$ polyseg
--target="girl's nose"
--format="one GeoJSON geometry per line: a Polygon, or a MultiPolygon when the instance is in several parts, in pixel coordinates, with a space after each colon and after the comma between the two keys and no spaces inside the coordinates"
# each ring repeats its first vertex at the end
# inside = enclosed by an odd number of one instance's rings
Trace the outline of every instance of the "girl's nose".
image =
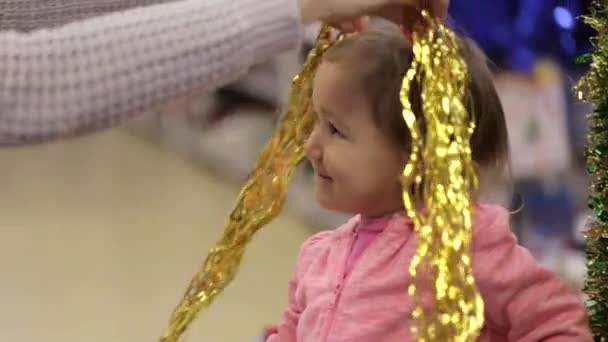
{"type": "Polygon", "coordinates": [[[306,157],[310,160],[320,160],[322,156],[322,151],[320,141],[319,132],[316,126],[311,133],[305,144],[305,151],[306,157]]]}

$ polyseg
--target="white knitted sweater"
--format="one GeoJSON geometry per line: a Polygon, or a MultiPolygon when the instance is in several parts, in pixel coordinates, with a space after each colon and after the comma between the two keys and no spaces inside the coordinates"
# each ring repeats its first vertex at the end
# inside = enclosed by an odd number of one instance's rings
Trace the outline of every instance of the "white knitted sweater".
{"type": "Polygon", "coordinates": [[[0,0],[0,145],[23,145],[78,135],[120,124],[150,106],[197,88],[209,90],[225,84],[242,74],[252,65],[275,53],[297,46],[300,32],[300,21],[296,0],[182,0],[176,1],[116,0],[0,0]]]}

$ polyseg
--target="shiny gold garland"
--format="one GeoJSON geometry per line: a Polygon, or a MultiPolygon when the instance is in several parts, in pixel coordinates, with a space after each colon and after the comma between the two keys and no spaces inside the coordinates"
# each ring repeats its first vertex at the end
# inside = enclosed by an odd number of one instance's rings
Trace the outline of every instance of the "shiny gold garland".
{"type": "MultiPolygon", "coordinates": [[[[468,251],[471,238],[472,214],[470,195],[475,183],[469,141],[473,128],[463,104],[467,68],[459,55],[455,37],[441,24],[433,20],[424,12],[423,17],[429,24],[425,34],[417,35],[414,47],[416,59],[406,76],[401,94],[404,107],[404,118],[411,130],[414,143],[411,159],[404,171],[404,189],[410,189],[412,184],[424,191],[424,202],[414,201],[410,191],[404,191],[404,202],[409,214],[415,221],[419,245],[409,272],[415,277],[419,266],[426,257],[431,266],[435,293],[433,312],[423,313],[420,305],[413,313],[420,324],[415,330],[419,341],[471,341],[477,336],[483,321],[483,305],[474,284],[468,251]],[[427,138],[422,136],[408,101],[409,83],[415,79],[423,82],[423,106],[428,127],[427,138]]],[[[200,270],[196,273],[182,299],[173,312],[168,328],[161,342],[176,342],[201,310],[209,306],[213,300],[234,279],[247,245],[258,230],[279,214],[284,203],[288,183],[297,165],[304,155],[304,144],[314,126],[314,116],[310,114],[313,77],[323,54],[333,43],[330,26],[324,25],[310,54],[300,73],[293,79],[288,111],[270,140],[261,153],[247,182],[240,193],[237,203],[229,218],[223,236],[210,251],[200,270]]],[[[415,285],[408,289],[419,305],[415,285]]]]}
{"type": "Polygon", "coordinates": [[[176,342],[201,310],[209,306],[215,297],[225,289],[235,277],[247,245],[258,230],[280,213],[284,203],[288,184],[297,165],[304,156],[304,144],[314,125],[314,116],[310,114],[313,77],[323,54],[332,44],[330,26],[324,26],[319,34],[316,43],[301,71],[293,80],[287,112],[268,143],[258,157],[252,173],[240,193],[235,207],[230,215],[222,237],[210,251],[200,270],[196,273],[182,299],[172,314],[168,328],[161,342],[176,342]]]}
{"type": "Polygon", "coordinates": [[[470,144],[475,125],[464,104],[468,79],[467,66],[460,54],[458,42],[453,32],[423,11],[424,32],[413,34],[414,60],[404,79],[400,95],[403,108],[403,116],[411,134],[412,148],[408,162],[403,172],[403,199],[408,215],[414,222],[417,239],[417,250],[410,266],[410,274],[415,281],[408,287],[408,293],[417,305],[412,315],[417,323],[412,330],[418,341],[474,341],[479,335],[483,322],[483,301],[475,285],[471,264],[470,249],[472,230],[473,205],[471,195],[478,184],[470,144]],[[421,85],[424,119],[426,135],[412,108],[409,98],[412,81],[421,85]],[[417,275],[420,270],[430,273],[431,286],[433,293],[430,310],[425,311],[416,283],[427,276],[417,275]]]}

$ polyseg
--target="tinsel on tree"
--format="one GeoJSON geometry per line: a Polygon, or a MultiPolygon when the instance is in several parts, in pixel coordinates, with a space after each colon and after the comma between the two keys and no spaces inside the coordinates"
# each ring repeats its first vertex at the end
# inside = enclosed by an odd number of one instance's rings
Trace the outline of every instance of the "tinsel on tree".
{"type": "Polygon", "coordinates": [[[593,111],[589,116],[589,126],[587,156],[587,168],[591,178],[591,184],[589,204],[594,213],[594,217],[589,222],[586,234],[587,242],[587,264],[588,270],[585,288],[585,292],[588,296],[588,305],[591,327],[594,333],[595,341],[608,341],[608,0],[596,0],[591,3],[590,14],[583,19],[596,30],[597,36],[593,38],[593,51],[591,55],[591,63],[589,71],[581,80],[577,88],[580,96],[593,103],[593,111]]]}

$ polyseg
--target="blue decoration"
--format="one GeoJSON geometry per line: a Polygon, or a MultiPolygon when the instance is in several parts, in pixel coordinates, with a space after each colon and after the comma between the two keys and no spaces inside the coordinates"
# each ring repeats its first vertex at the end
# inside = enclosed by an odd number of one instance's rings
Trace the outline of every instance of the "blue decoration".
{"type": "Polygon", "coordinates": [[[476,40],[489,56],[499,67],[517,70],[524,72],[530,71],[539,57],[548,57],[558,60],[567,69],[577,68],[577,64],[573,62],[576,56],[589,51],[590,47],[589,40],[593,32],[578,19],[588,7],[588,1],[581,0],[452,0],[450,10],[451,20],[453,27],[476,40]]]}
{"type": "Polygon", "coordinates": [[[560,6],[554,7],[553,15],[554,19],[559,26],[564,29],[570,30],[574,28],[575,24],[575,20],[571,12],[568,8],[560,6]]]}

